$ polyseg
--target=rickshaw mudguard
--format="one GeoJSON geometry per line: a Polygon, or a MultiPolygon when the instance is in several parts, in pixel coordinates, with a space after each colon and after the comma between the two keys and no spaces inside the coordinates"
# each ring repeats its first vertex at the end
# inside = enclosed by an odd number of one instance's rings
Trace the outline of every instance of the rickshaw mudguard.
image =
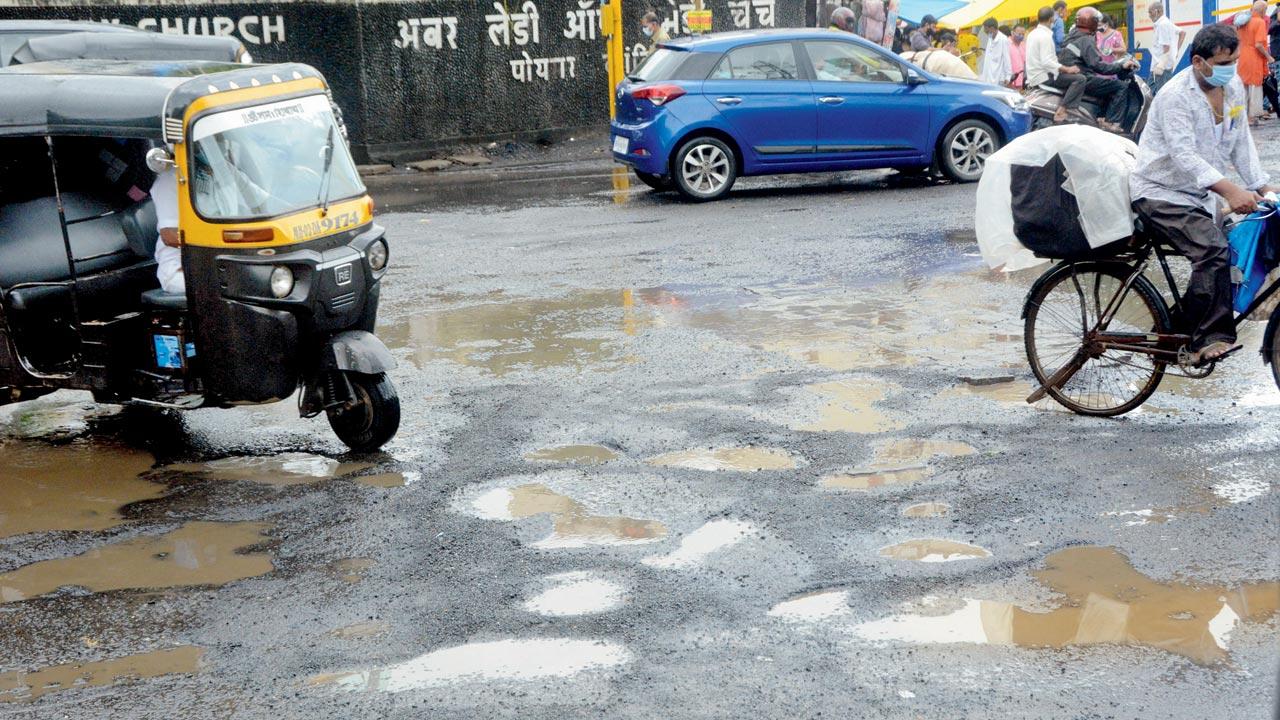
{"type": "Polygon", "coordinates": [[[384,344],[372,333],[361,330],[351,330],[338,333],[329,338],[322,353],[316,370],[350,372],[372,375],[385,372],[395,368],[397,364],[394,358],[384,344]]]}

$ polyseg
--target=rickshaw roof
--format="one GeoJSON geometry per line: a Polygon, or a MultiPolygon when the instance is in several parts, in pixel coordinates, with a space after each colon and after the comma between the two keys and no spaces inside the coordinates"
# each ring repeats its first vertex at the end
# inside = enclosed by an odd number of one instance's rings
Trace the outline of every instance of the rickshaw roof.
{"type": "Polygon", "coordinates": [[[147,62],[95,60],[67,60],[15,65],[0,70],[0,137],[54,135],[129,137],[176,141],[181,131],[180,121],[189,105],[196,99],[223,91],[313,77],[324,80],[318,71],[304,64],[249,65],[213,61],[147,62]],[[176,128],[170,125],[171,135],[165,138],[165,120],[171,118],[179,121],[176,128]]]}

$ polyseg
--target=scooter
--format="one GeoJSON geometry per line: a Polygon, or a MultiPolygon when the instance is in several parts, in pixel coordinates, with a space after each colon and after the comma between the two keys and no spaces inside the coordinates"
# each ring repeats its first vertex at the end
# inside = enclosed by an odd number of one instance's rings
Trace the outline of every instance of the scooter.
{"type": "MultiPolygon", "coordinates": [[[[1151,103],[1154,95],[1147,83],[1132,70],[1119,73],[1116,77],[1127,85],[1121,92],[1125,95],[1126,108],[1120,123],[1123,135],[1136,142],[1144,129],[1151,103]]],[[[1033,116],[1033,129],[1041,129],[1054,124],[1054,118],[1065,91],[1053,87],[1042,85],[1027,92],[1025,97],[1033,116]]],[[[1103,102],[1086,94],[1076,110],[1068,114],[1067,122],[1098,127],[1097,118],[1102,114],[1103,102]]]]}

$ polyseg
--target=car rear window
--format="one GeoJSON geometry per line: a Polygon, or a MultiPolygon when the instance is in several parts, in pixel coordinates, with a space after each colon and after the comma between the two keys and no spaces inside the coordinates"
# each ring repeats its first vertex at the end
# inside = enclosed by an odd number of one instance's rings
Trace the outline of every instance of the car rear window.
{"type": "Polygon", "coordinates": [[[704,80],[721,56],[717,53],[692,52],[659,48],[647,58],[645,62],[628,77],[632,80],[639,82],[656,82],[674,80],[704,80]]]}

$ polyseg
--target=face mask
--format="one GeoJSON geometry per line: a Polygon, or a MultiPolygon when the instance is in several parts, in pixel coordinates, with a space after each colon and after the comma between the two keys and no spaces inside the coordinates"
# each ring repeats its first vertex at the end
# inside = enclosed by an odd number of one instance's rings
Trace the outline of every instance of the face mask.
{"type": "Polygon", "coordinates": [[[1200,74],[1208,84],[1214,87],[1223,87],[1229,84],[1236,73],[1236,63],[1228,65],[1216,65],[1212,66],[1212,72],[1208,75],[1200,74]]]}
{"type": "Polygon", "coordinates": [[[1013,42],[1016,44],[1021,44],[1024,39],[1024,35],[1013,35],[1013,42]]]}
{"type": "Polygon", "coordinates": [[[642,31],[646,37],[653,37],[653,31],[650,27],[646,26],[642,28],[642,31]]]}

